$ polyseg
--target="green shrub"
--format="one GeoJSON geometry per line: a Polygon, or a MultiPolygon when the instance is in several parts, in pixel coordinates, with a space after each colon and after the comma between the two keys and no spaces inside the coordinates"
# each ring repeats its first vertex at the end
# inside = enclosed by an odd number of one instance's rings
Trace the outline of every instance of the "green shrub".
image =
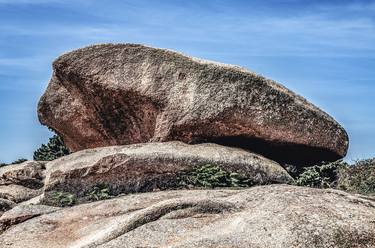
{"type": "Polygon", "coordinates": [[[100,185],[93,187],[92,191],[89,192],[88,196],[90,200],[95,201],[108,199],[112,197],[109,187],[108,187],[104,185],[100,185]]]}
{"type": "Polygon", "coordinates": [[[41,161],[49,161],[54,160],[60,157],[70,154],[69,150],[65,145],[61,137],[54,135],[53,137],[48,140],[50,141],[46,144],[48,145],[42,144],[42,146],[34,152],[34,157],[33,155],[34,160],[41,161]]]}
{"type": "Polygon", "coordinates": [[[68,192],[64,192],[58,191],[52,193],[52,199],[55,205],[62,207],[70,206],[74,205],[76,201],[76,197],[72,194],[68,192]]]}
{"type": "Polygon", "coordinates": [[[295,181],[296,185],[320,188],[335,188],[355,193],[371,195],[375,195],[375,158],[373,159],[360,160],[351,165],[341,160],[331,163],[306,167],[302,173],[298,175],[295,181]]]}
{"type": "Polygon", "coordinates": [[[303,171],[296,179],[295,183],[299,186],[304,186],[320,188],[335,188],[338,180],[338,172],[343,168],[349,167],[347,163],[341,160],[326,164],[317,165],[310,167],[306,167],[303,171]]]}
{"type": "Polygon", "coordinates": [[[4,163],[0,163],[0,167],[7,166],[9,164],[4,163]]]}
{"type": "Polygon", "coordinates": [[[208,165],[198,166],[194,167],[193,170],[181,173],[177,179],[178,185],[184,187],[188,186],[203,187],[213,188],[218,187],[247,187],[253,185],[252,181],[244,176],[237,173],[231,173],[226,171],[222,169],[218,166],[207,164],[208,165]]]}
{"type": "Polygon", "coordinates": [[[375,195],[375,157],[374,159],[370,159],[357,161],[354,165],[343,168],[339,171],[338,176],[338,183],[337,187],[340,189],[356,193],[372,195],[375,195]]]}

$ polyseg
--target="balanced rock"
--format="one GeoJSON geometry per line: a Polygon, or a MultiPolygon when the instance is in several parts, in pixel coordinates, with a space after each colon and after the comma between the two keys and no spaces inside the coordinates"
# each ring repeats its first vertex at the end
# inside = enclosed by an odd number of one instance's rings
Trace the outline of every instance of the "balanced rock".
{"type": "Polygon", "coordinates": [[[41,123],[48,126],[61,135],[69,148],[73,151],[112,145],[119,145],[157,141],[169,141],[178,140],[187,143],[213,142],[229,146],[237,146],[251,150],[279,162],[297,164],[310,164],[315,162],[336,160],[345,156],[348,146],[348,137],[344,129],[330,116],[301,97],[275,82],[240,67],[221,64],[188,57],[176,52],[132,44],[108,44],[91,46],[62,55],[53,64],[53,74],[48,87],[39,103],[38,112],[41,123]]]}
{"type": "Polygon", "coordinates": [[[61,247],[100,248],[171,247],[187,248],[230,247],[242,248],[249,247],[265,248],[274,247],[304,248],[319,247],[348,247],[367,248],[375,246],[375,200],[368,199],[334,190],[324,190],[283,185],[256,186],[245,190],[192,190],[166,191],[127,195],[119,198],[80,205],[59,210],[33,218],[10,228],[0,236],[0,247],[7,248],[19,247],[28,248],[42,247],[57,248],[61,247]]]}
{"type": "Polygon", "coordinates": [[[44,198],[43,202],[52,205],[60,205],[56,201],[56,194],[63,196],[76,198],[80,202],[89,200],[95,187],[101,187],[113,195],[117,195],[121,193],[129,193],[162,190],[179,187],[179,178],[183,173],[191,171],[195,168],[206,165],[214,165],[229,173],[235,173],[246,180],[249,186],[254,185],[276,183],[289,183],[294,181],[285,170],[277,163],[261,156],[241,149],[226,147],[215,144],[206,144],[190,145],[176,141],[175,142],[149,143],[121,146],[116,146],[90,149],[74,153],[48,163],[44,191],[44,198]]]}

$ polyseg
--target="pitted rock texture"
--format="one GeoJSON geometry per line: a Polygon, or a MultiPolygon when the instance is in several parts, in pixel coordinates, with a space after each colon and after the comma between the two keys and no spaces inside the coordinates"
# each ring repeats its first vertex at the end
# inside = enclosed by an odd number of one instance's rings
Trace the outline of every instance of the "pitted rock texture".
{"type": "Polygon", "coordinates": [[[0,216],[5,212],[11,209],[15,206],[17,205],[13,202],[13,201],[1,198],[0,199],[0,216]]]}
{"type": "Polygon", "coordinates": [[[0,184],[0,198],[7,199],[12,201],[18,203],[25,201],[30,200],[30,199],[42,194],[42,189],[32,189],[19,185],[11,184],[13,185],[9,185],[1,186],[0,184]]]}
{"type": "Polygon", "coordinates": [[[0,247],[9,248],[62,247],[87,248],[91,247],[100,248],[168,247],[205,248],[221,247],[294,248],[325,248],[329,247],[342,248],[352,247],[361,248],[375,247],[375,201],[335,190],[325,190],[282,185],[257,186],[244,190],[196,190],[166,191],[129,195],[109,200],[80,205],[36,217],[11,227],[0,236],[0,247]]]}
{"type": "Polygon", "coordinates": [[[0,233],[13,226],[19,223],[21,223],[27,220],[43,214],[47,214],[58,210],[60,208],[51,206],[39,205],[28,204],[26,205],[20,205],[16,206],[10,210],[6,211],[0,218],[0,233]]]}
{"type": "Polygon", "coordinates": [[[72,194],[81,202],[87,200],[94,187],[104,186],[109,189],[114,196],[123,193],[141,192],[174,188],[178,187],[178,178],[181,172],[192,170],[195,166],[203,166],[209,164],[217,166],[228,172],[234,172],[249,179],[252,185],[276,183],[290,183],[294,180],[279,164],[263,157],[246,151],[242,149],[226,147],[215,144],[206,144],[190,145],[175,141],[176,142],[150,143],[90,149],[74,153],[48,163],[44,190],[44,203],[52,205],[56,204],[53,196],[58,192],[64,192],[72,194]]]}
{"type": "Polygon", "coordinates": [[[170,141],[177,140],[189,143],[213,142],[229,146],[238,146],[261,154],[278,162],[298,164],[310,164],[321,161],[333,161],[345,156],[348,146],[348,137],[344,129],[330,116],[301,97],[275,82],[242,68],[193,58],[172,51],[131,44],[107,44],[87,47],[62,55],[53,64],[53,74],[48,87],[39,103],[38,112],[41,123],[50,127],[63,137],[68,147],[73,151],[112,145],[119,145],[157,141],[170,141]]]}
{"type": "Polygon", "coordinates": [[[13,184],[20,185],[33,189],[38,189],[43,187],[44,174],[45,166],[45,162],[39,161],[27,161],[20,164],[9,165],[0,168],[0,186],[5,185],[9,185],[13,184]]]}

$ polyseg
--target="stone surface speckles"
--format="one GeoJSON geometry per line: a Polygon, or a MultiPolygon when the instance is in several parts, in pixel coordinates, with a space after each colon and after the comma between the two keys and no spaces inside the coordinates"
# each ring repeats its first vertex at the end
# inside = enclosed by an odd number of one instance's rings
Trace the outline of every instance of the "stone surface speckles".
{"type": "Polygon", "coordinates": [[[261,154],[275,161],[305,165],[321,161],[331,161],[345,156],[348,146],[348,137],[344,129],[331,117],[301,97],[275,82],[239,67],[220,64],[193,58],[168,50],[133,44],[107,44],[87,47],[62,55],[53,64],[53,75],[46,91],[39,103],[38,112],[41,123],[50,127],[59,133],[72,151],[105,146],[141,143],[152,141],[172,141],[177,140],[189,143],[211,142],[234,146],[239,146],[261,154]]]}

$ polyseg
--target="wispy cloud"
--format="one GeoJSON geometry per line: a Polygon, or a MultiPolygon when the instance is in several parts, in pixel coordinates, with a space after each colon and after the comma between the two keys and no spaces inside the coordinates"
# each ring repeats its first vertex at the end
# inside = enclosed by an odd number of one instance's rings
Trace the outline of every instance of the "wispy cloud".
{"type": "MultiPolygon", "coordinates": [[[[205,52],[210,54],[210,44],[224,45],[232,44],[231,52],[239,55],[258,56],[360,56],[375,57],[375,22],[371,15],[353,15],[337,16],[337,12],[350,12],[375,8],[375,2],[365,3],[332,5],[319,3],[306,13],[298,13],[294,15],[284,15],[277,13],[270,15],[259,15],[256,10],[248,15],[239,15],[234,11],[224,11],[229,6],[222,6],[222,1],[216,2],[217,6],[207,10],[198,10],[194,11],[174,5],[169,6],[166,13],[165,8],[158,8],[154,5],[147,6],[144,1],[140,1],[132,4],[126,3],[120,11],[116,10],[116,6],[106,6],[113,14],[108,16],[106,12],[93,14],[98,16],[104,21],[85,25],[53,23],[33,26],[0,25],[0,36],[11,36],[70,37],[87,43],[113,41],[160,41],[159,43],[171,42],[183,44],[193,43],[206,44],[208,48],[205,52]],[[136,26],[130,23],[140,23],[136,26]],[[182,18],[187,15],[190,18],[182,18]]],[[[48,2],[48,0],[38,0],[35,2],[48,2]]],[[[22,2],[31,2],[31,0],[18,0],[22,2]]],[[[100,4],[97,8],[103,7],[100,4]]]]}

